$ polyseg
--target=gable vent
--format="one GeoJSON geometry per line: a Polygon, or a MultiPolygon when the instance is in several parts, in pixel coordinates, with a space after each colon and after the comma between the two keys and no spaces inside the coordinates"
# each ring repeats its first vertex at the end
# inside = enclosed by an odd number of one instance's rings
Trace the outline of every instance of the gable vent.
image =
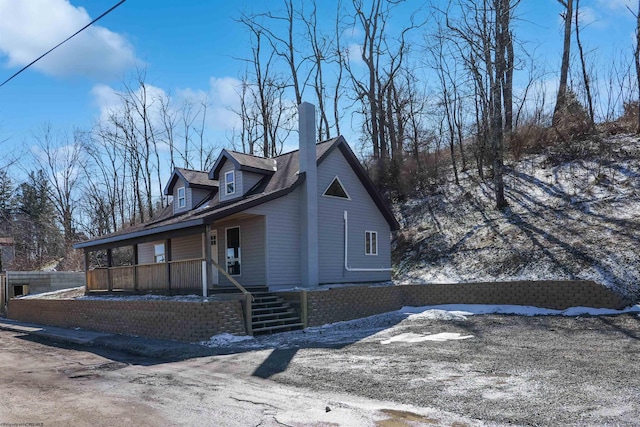
{"type": "Polygon", "coordinates": [[[350,198],[344,187],[338,177],[336,176],[329,186],[327,188],[323,194],[325,196],[335,197],[339,198],[348,199],[350,200],[350,198]]]}

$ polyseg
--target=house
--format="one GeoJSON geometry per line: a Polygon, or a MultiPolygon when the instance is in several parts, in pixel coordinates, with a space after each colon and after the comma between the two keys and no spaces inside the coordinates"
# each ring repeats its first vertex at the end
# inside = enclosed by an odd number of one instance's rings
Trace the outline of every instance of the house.
{"type": "Polygon", "coordinates": [[[167,290],[176,291],[200,289],[204,292],[239,285],[243,287],[268,286],[269,290],[297,287],[313,288],[320,284],[388,281],[391,277],[390,233],[400,226],[342,136],[315,144],[315,112],[313,104],[304,103],[299,106],[300,149],[274,158],[263,158],[227,150],[222,151],[209,172],[175,168],[163,192],[172,197],[172,203],[149,222],[75,245],[84,250],[87,266],[89,251],[107,251],[107,268],[87,271],[88,290],[130,290],[134,291],[167,290]],[[133,263],[128,266],[112,266],[112,250],[124,246],[133,246],[133,263]]]}

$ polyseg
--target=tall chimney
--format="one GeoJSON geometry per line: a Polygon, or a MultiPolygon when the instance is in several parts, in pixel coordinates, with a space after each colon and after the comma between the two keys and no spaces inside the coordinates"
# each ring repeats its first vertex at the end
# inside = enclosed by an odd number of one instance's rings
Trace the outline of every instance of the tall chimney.
{"type": "Polygon", "coordinates": [[[315,132],[315,108],[313,104],[302,102],[298,108],[299,130],[299,172],[305,174],[305,179],[302,191],[302,204],[300,212],[301,218],[300,222],[301,230],[301,286],[306,287],[315,287],[319,284],[318,265],[318,195],[315,132]]]}

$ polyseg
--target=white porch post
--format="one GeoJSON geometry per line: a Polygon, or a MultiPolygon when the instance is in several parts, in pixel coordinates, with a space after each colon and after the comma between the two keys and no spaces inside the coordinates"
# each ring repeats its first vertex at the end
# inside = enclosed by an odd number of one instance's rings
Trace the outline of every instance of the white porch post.
{"type": "Polygon", "coordinates": [[[202,262],[202,287],[203,297],[208,297],[208,287],[207,266],[207,261],[205,260],[203,261],[202,262]]]}
{"type": "Polygon", "coordinates": [[[211,263],[212,258],[211,247],[211,225],[207,224],[204,228],[204,253],[203,276],[203,296],[208,296],[204,294],[208,292],[209,280],[212,276],[211,263]]]}

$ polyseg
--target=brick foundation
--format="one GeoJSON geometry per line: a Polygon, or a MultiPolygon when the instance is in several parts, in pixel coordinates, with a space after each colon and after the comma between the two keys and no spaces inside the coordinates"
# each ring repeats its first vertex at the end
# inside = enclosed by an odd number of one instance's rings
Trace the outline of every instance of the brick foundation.
{"type": "Polygon", "coordinates": [[[146,301],[72,300],[34,299],[12,299],[9,304],[8,317],[15,320],[62,327],[73,327],[106,332],[191,342],[205,341],[214,335],[225,332],[237,334],[246,334],[242,303],[236,300],[202,302],[146,301]]]}

